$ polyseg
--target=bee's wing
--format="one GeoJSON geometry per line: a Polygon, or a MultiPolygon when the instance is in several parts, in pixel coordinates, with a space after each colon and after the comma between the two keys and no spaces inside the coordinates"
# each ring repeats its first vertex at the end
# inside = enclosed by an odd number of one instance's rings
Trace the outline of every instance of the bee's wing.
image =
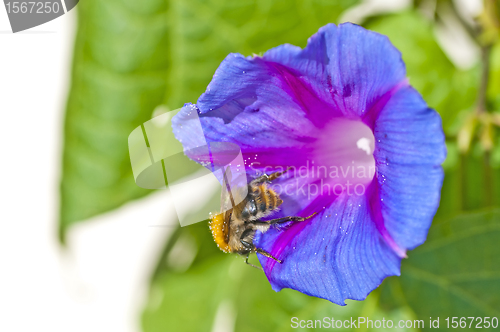
{"type": "Polygon", "coordinates": [[[225,171],[223,173],[223,181],[221,191],[221,213],[223,213],[230,210],[234,207],[234,199],[232,196],[232,194],[228,188],[231,188],[231,183],[232,175],[229,167],[227,167],[225,171]]]}
{"type": "Polygon", "coordinates": [[[246,182],[242,183],[241,182],[240,176],[233,180],[231,169],[230,167],[227,167],[223,174],[223,181],[221,191],[221,213],[225,211],[231,210],[245,198],[247,194],[247,189],[246,182]]]}

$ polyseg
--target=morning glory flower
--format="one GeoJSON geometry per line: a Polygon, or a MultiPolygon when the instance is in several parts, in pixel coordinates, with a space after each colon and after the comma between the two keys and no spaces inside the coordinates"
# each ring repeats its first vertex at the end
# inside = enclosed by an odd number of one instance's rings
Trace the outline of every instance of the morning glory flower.
{"type": "MultiPolygon", "coordinates": [[[[272,217],[317,215],[306,221],[273,227],[265,233],[258,233],[253,243],[284,262],[280,263],[258,254],[259,260],[273,289],[291,288],[344,306],[346,299],[362,300],[388,276],[400,275],[400,264],[407,251],[423,244],[439,203],[443,174],[441,166],[446,154],[440,115],[428,107],[417,91],[410,86],[400,53],[386,37],[347,22],[338,26],[331,24],[323,27],[309,39],[304,49],[287,44],[268,50],[263,56],[245,57],[239,54],[230,54],[220,65],[206,91],[192,107],[198,111],[207,142],[229,142],[237,144],[241,149],[249,179],[284,168],[291,168],[284,176],[270,184],[283,200],[281,207],[272,217]]],[[[173,120],[174,131],[186,150],[194,140],[181,112],[173,120]]]]}

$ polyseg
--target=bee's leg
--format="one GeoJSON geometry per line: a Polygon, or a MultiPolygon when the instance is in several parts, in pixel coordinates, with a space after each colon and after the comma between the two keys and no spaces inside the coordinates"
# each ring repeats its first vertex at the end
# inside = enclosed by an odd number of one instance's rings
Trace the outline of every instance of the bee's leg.
{"type": "Polygon", "coordinates": [[[257,178],[252,181],[253,184],[257,184],[265,182],[270,182],[276,179],[281,176],[285,173],[290,169],[293,167],[289,167],[283,171],[279,172],[272,173],[268,175],[267,174],[263,174],[263,175],[257,178]]]}
{"type": "Polygon", "coordinates": [[[259,269],[263,271],[263,269],[252,264],[248,261],[250,253],[252,252],[253,246],[252,244],[244,240],[243,237],[240,240],[240,241],[244,247],[248,250],[246,256],[245,263],[255,268],[259,269]]]}
{"type": "Polygon", "coordinates": [[[258,253],[268,258],[270,258],[281,264],[283,261],[276,258],[266,251],[262,249],[255,247],[254,246],[253,250],[258,253]]]}
{"type": "Polygon", "coordinates": [[[257,224],[274,224],[287,222],[292,221],[299,222],[307,220],[311,218],[318,213],[313,213],[313,214],[307,217],[290,216],[274,219],[267,221],[255,221],[252,223],[257,224]]]}
{"type": "MultiPolygon", "coordinates": [[[[256,247],[252,244],[248,242],[243,239],[240,239],[240,241],[245,248],[252,251],[256,252],[263,255],[264,256],[273,259],[278,262],[281,263],[283,261],[276,258],[264,250],[256,247]]],[[[246,260],[247,264],[251,265],[253,264],[248,263],[248,258],[249,252],[246,260]]]]}
{"type": "Polygon", "coordinates": [[[250,251],[248,251],[246,256],[245,263],[253,267],[263,271],[264,270],[260,267],[256,266],[252,264],[248,261],[250,253],[250,251]]]}

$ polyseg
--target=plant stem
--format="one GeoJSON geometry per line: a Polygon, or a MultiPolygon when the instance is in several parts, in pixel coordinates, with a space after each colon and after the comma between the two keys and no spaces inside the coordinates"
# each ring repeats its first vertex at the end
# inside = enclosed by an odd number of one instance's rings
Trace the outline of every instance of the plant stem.
{"type": "MultiPolygon", "coordinates": [[[[482,68],[480,84],[477,99],[476,112],[479,117],[483,114],[488,112],[487,103],[487,93],[489,80],[490,64],[490,58],[492,46],[489,42],[488,44],[481,44],[481,52],[482,68]]],[[[485,150],[483,161],[485,197],[486,206],[491,206],[493,201],[493,179],[490,164],[490,152],[485,150]]],[[[488,126],[489,124],[483,122],[483,126],[488,126]]]]}
{"type": "Polygon", "coordinates": [[[477,100],[476,110],[478,114],[487,112],[487,104],[486,106],[487,99],[487,95],[486,97],[487,91],[489,78],[490,64],[490,57],[492,45],[485,45],[481,46],[481,50],[482,70],[480,83],[477,100]]]}

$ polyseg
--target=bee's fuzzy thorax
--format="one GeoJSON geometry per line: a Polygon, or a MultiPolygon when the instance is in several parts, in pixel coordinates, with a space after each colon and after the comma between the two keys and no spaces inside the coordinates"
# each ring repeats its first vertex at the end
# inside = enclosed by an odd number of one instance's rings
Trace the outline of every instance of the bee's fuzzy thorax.
{"type": "Polygon", "coordinates": [[[217,245],[222,251],[227,253],[231,251],[229,246],[226,240],[227,226],[224,221],[224,214],[212,214],[210,217],[209,227],[211,231],[213,238],[217,245]]]}

